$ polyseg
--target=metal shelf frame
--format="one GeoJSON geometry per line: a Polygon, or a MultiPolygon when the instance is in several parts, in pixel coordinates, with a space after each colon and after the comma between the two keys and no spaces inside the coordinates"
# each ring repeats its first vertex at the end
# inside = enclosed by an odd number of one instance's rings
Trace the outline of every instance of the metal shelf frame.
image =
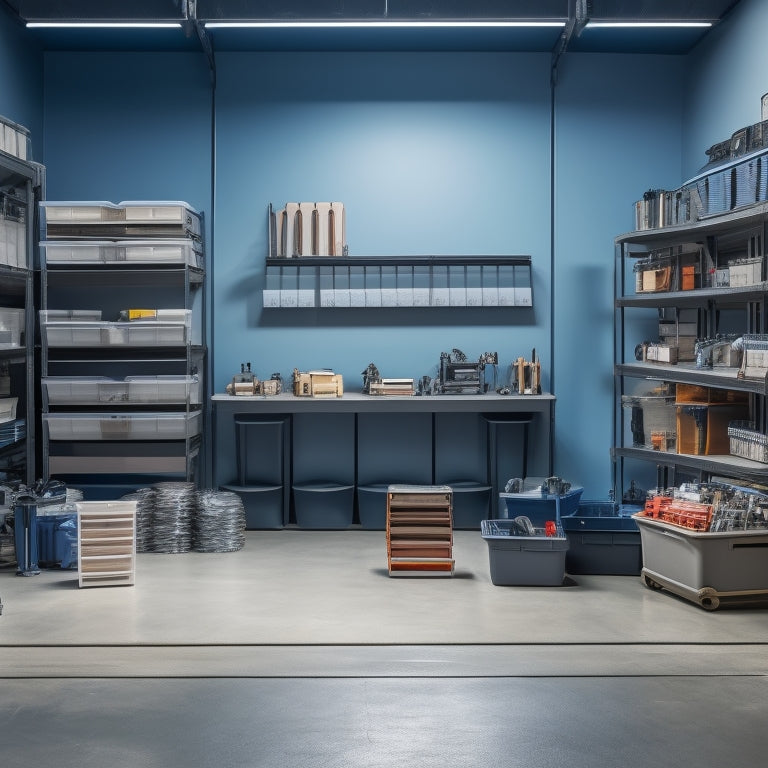
{"type": "Polygon", "coordinates": [[[690,384],[749,393],[750,411],[762,429],[768,425],[768,376],[759,378],[740,378],[736,368],[696,368],[695,363],[679,362],[675,365],[634,360],[634,348],[639,339],[630,341],[626,338],[627,324],[625,313],[627,309],[693,308],[698,310],[700,334],[710,336],[717,334],[721,309],[744,310],[744,333],[766,333],[768,329],[768,276],[765,263],[768,259],[768,203],[757,203],[719,215],[706,217],[695,223],[627,233],[615,238],[614,301],[614,447],[612,451],[614,466],[614,488],[618,498],[628,485],[625,475],[625,459],[656,463],[659,486],[671,483],[677,469],[697,474],[702,480],[718,474],[749,482],[768,483],[768,465],[728,455],[712,455],[694,456],[626,446],[627,437],[622,410],[622,397],[626,392],[627,379],[646,379],[650,381],[690,384]],[[628,265],[631,260],[648,255],[651,250],[693,244],[699,246],[707,257],[717,259],[719,243],[730,243],[743,236],[745,240],[754,237],[763,259],[762,281],[753,285],[729,287],[702,286],[695,289],[628,295],[628,265]]]}
{"type": "Polygon", "coordinates": [[[20,159],[0,150],[0,190],[7,194],[12,194],[15,203],[25,207],[26,266],[0,265],[0,303],[24,309],[25,330],[23,344],[18,348],[7,348],[0,351],[0,361],[6,361],[12,365],[25,365],[23,392],[11,392],[11,396],[17,396],[24,409],[21,415],[17,410],[17,417],[26,419],[26,436],[23,441],[2,447],[2,468],[19,475],[28,486],[34,484],[36,473],[35,459],[36,451],[36,411],[35,404],[36,388],[34,335],[35,321],[34,292],[34,276],[35,254],[38,240],[35,226],[37,203],[41,197],[44,184],[45,168],[37,163],[20,159]]]}

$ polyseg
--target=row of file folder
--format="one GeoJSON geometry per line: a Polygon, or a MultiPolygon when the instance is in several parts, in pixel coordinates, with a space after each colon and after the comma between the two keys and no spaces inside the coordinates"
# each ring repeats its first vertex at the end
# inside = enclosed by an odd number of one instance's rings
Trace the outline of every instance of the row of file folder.
{"type": "Polygon", "coordinates": [[[319,307],[447,307],[451,306],[480,307],[532,307],[531,267],[518,265],[397,265],[361,265],[304,267],[306,266],[267,266],[265,288],[263,292],[264,308],[319,307]]]}
{"type": "Polygon", "coordinates": [[[285,258],[311,256],[339,257],[348,255],[346,239],[345,212],[343,202],[288,202],[281,211],[274,211],[271,203],[269,207],[270,258],[285,258]]]}

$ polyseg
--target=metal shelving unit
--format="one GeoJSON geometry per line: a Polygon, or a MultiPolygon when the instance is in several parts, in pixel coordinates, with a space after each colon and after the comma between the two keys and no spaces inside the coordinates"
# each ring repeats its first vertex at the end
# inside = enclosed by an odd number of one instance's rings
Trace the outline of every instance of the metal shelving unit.
{"type": "Polygon", "coordinates": [[[0,150],[0,237],[3,241],[2,257],[0,257],[0,306],[15,311],[20,310],[24,329],[15,337],[0,345],[0,372],[8,387],[0,397],[17,397],[15,420],[4,422],[6,433],[0,441],[0,471],[4,472],[5,482],[20,481],[30,486],[35,481],[35,387],[34,338],[35,317],[34,308],[34,255],[36,243],[35,220],[36,201],[40,198],[44,182],[44,168],[0,150]]]}
{"type": "MultiPolygon", "coordinates": [[[[75,226],[76,239],[61,237],[62,225],[51,228],[58,234],[41,243],[42,257],[41,282],[42,453],[43,475],[59,477],[95,498],[112,498],[112,488],[128,489],[163,480],[197,481],[206,397],[204,376],[205,272],[202,251],[202,215],[199,227],[185,237],[174,231],[173,239],[161,236],[164,229],[153,220],[143,236],[142,224],[120,223],[110,239],[109,223],[99,223],[89,239],[87,224],[75,226]],[[132,309],[130,317],[120,315],[132,309]]],[[[91,204],[72,204],[79,213],[91,204]]]]}
{"type": "Polygon", "coordinates": [[[638,339],[627,339],[626,310],[695,309],[700,337],[711,337],[720,332],[721,313],[725,310],[742,316],[740,334],[764,334],[768,329],[768,285],[765,260],[768,237],[768,203],[758,203],[689,224],[631,232],[615,238],[616,263],[615,278],[615,392],[614,435],[615,485],[618,493],[627,488],[624,461],[630,459],[656,464],[658,487],[668,487],[676,483],[675,473],[686,479],[705,480],[715,475],[756,483],[768,483],[768,465],[731,455],[691,455],[634,446],[628,437],[622,412],[622,400],[629,379],[692,385],[746,394],[751,418],[758,431],[765,433],[768,426],[768,381],[766,377],[742,377],[736,367],[697,368],[694,360],[671,364],[632,359],[638,339]],[[633,259],[646,257],[654,250],[690,245],[699,250],[699,285],[692,289],[637,294],[631,292],[627,265],[633,259]],[[750,286],[713,286],[715,270],[724,266],[720,261],[738,254],[739,247],[748,247],[752,256],[762,257],[762,280],[750,286]]]}

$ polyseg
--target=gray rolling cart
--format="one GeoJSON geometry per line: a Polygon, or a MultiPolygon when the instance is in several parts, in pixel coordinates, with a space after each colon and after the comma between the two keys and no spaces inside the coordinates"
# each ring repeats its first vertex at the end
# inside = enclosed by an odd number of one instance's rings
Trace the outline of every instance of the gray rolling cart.
{"type": "Polygon", "coordinates": [[[643,559],[641,578],[647,587],[658,590],[664,589],[711,611],[717,609],[722,603],[768,601],[768,533],[764,530],[753,530],[718,532],[701,532],[689,530],[654,519],[634,515],[641,535],[643,559]]]}

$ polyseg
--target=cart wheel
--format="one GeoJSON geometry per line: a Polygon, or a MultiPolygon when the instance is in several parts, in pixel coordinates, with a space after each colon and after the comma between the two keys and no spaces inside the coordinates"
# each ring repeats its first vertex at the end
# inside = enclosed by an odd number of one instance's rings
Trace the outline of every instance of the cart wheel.
{"type": "Polygon", "coordinates": [[[698,597],[701,607],[709,611],[717,610],[720,604],[720,600],[714,590],[706,589],[700,590],[698,597]]]}
{"type": "Polygon", "coordinates": [[[646,575],[643,575],[643,582],[646,587],[653,590],[661,590],[662,586],[646,575]]]}

